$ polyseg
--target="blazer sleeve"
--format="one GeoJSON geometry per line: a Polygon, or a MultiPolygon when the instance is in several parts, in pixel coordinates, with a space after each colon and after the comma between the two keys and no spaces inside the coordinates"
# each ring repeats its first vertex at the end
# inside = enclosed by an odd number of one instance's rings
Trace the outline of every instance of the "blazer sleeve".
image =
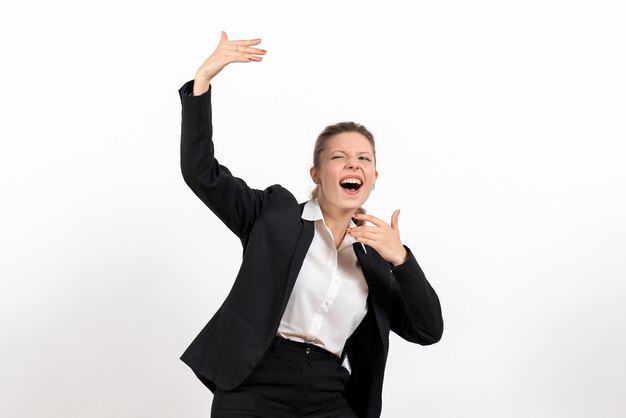
{"type": "Polygon", "coordinates": [[[267,201],[271,192],[271,187],[265,190],[259,190],[251,188],[241,179],[232,175],[226,167],[220,164],[214,156],[214,146],[212,136],[211,87],[205,94],[198,96],[193,96],[193,80],[183,85],[179,91],[182,107],[181,140],[181,169],[184,180],[191,189],[224,224],[241,239],[248,234],[255,220],[267,201]]]}
{"type": "Polygon", "coordinates": [[[440,302],[436,293],[427,280],[423,272],[409,248],[405,247],[409,253],[409,259],[404,263],[392,268],[392,303],[391,330],[406,340],[423,345],[434,344],[440,340],[443,332],[443,320],[440,302]]]}

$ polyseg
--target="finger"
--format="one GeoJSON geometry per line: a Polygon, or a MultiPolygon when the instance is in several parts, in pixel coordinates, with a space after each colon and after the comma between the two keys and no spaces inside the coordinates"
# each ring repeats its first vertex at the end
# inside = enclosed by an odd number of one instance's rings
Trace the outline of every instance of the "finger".
{"type": "Polygon", "coordinates": [[[363,244],[367,245],[373,248],[378,251],[378,247],[377,241],[368,238],[362,237],[355,237],[356,241],[363,244]]]}
{"type": "Polygon", "coordinates": [[[362,231],[357,235],[358,237],[370,240],[377,242],[379,242],[383,241],[384,236],[379,232],[369,231],[363,230],[365,231],[362,231]]]}
{"type": "Polygon", "coordinates": [[[259,48],[255,48],[241,44],[236,43],[232,42],[228,42],[221,45],[222,52],[228,53],[239,53],[259,55],[264,55],[267,51],[263,49],[259,48]]]}
{"type": "Polygon", "coordinates": [[[255,38],[257,39],[237,40],[231,40],[230,39],[229,44],[240,46],[250,46],[257,45],[261,43],[261,38],[255,38]]]}
{"type": "Polygon", "coordinates": [[[384,229],[380,227],[374,226],[359,226],[361,227],[357,227],[349,228],[349,233],[355,235],[370,236],[374,236],[382,234],[384,234],[384,229]]]}
{"type": "Polygon", "coordinates": [[[260,55],[264,55],[267,51],[263,49],[236,45],[235,47],[235,51],[248,54],[260,55]]]}
{"type": "Polygon", "coordinates": [[[251,55],[234,52],[231,53],[227,55],[227,57],[230,61],[231,62],[249,62],[253,61],[258,62],[262,61],[263,57],[259,56],[251,55]]]}
{"type": "Polygon", "coordinates": [[[227,35],[225,31],[222,31],[221,34],[220,42],[224,42],[228,41],[228,39],[227,35]]]}
{"type": "Polygon", "coordinates": [[[357,219],[366,221],[370,222],[375,225],[381,227],[385,226],[389,226],[387,223],[377,218],[372,215],[364,214],[355,214],[353,217],[357,219]]]}
{"type": "Polygon", "coordinates": [[[400,209],[398,209],[392,214],[391,221],[391,228],[395,230],[399,229],[398,228],[398,218],[400,213],[400,209]]]}

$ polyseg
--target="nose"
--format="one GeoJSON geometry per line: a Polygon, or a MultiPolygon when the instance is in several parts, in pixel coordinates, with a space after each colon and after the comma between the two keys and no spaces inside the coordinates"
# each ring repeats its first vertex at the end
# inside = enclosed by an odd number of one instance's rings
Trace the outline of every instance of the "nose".
{"type": "Polygon", "coordinates": [[[357,161],[353,160],[350,160],[347,165],[349,169],[360,169],[360,166],[357,161]]]}

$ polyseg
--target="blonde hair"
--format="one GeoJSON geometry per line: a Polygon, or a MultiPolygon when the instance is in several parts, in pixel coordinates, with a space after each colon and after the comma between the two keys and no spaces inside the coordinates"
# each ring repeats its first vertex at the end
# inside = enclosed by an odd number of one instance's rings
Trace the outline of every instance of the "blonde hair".
{"type": "MultiPolygon", "coordinates": [[[[348,121],[349,122],[340,122],[326,127],[318,136],[314,147],[313,158],[313,167],[319,170],[320,165],[321,155],[330,139],[341,133],[354,132],[361,134],[367,139],[372,147],[374,158],[374,164],[376,160],[375,143],[373,134],[366,128],[362,125],[357,123],[348,121]]],[[[310,194],[311,199],[317,199],[319,195],[319,187],[317,184],[310,194]]],[[[366,210],[361,207],[356,210],[356,213],[365,214],[366,210]]],[[[364,221],[356,221],[356,225],[360,226],[364,224],[364,221]]]]}

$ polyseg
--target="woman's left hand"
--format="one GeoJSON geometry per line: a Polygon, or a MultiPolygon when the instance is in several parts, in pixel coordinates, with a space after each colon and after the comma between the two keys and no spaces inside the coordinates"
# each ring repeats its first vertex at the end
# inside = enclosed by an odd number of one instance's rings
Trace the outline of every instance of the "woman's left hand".
{"type": "Polygon", "coordinates": [[[348,228],[347,233],[358,241],[371,247],[375,250],[387,261],[395,266],[403,263],[408,259],[408,254],[401,241],[398,226],[398,218],[400,211],[398,208],[393,214],[391,218],[391,225],[371,215],[363,214],[356,214],[352,217],[358,220],[368,221],[376,226],[371,226],[365,225],[356,227],[348,228]]]}

